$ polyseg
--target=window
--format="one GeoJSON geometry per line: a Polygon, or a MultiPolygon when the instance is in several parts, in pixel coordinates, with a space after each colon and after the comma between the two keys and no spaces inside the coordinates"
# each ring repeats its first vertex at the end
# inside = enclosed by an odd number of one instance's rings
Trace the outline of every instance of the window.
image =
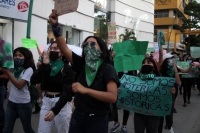
{"type": "Polygon", "coordinates": [[[169,10],[157,10],[159,11],[155,11],[155,18],[160,18],[169,17],[169,10]]]}

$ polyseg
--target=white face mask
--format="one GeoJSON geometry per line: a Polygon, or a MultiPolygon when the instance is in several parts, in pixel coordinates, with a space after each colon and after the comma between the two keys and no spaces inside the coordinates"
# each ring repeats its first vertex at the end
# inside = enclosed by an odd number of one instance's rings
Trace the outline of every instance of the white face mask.
{"type": "Polygon", "coordinates": [[[192,63],[192,60],[187,60],[187,62],[192,63]]]}
{"type": "Polygon", "coordinates": [[[170,59],[168,63],[169,66],[173,66],[174,62],[174,59],[170,59]]]}

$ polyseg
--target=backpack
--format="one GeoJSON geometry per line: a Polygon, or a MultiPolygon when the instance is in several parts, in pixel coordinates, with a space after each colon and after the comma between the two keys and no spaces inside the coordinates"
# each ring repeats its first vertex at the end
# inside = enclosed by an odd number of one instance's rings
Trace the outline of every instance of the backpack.
{"type": "Polygon", "coordinates": [[[28,89],[30,93],[31,101],[32,104],[35,104],[39,98],[40,96],[39,91],[37,89],[35,84],[33,84],[29,83],[31,84],[27,83],[28,89]]]}

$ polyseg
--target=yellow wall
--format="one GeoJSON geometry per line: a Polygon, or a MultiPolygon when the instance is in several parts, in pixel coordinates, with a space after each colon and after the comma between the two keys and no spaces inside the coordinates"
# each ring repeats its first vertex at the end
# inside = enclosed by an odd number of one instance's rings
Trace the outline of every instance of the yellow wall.
{"type": "MultiPolygon", "coordinates": [[[[171,29],[165,29],[161,31],[165,32],[164,33],[165,37],[165,42],[168,42],[168,41],[170,34],[171,29]]],[[[180,31],[178,30],[172,30],[170,40],[169,42],[173,42],[175,41],[175,33],[180,33],[180,31]]],[[[176,42],[180,42],[181,41],[180,38],[181,40],[180,34],[177,34],[176,37],[176,42]]],[[[159,30],[158,31],[159,33],[159,30]]]]}
{"type": "Polygon", "coordinates": [[[173,25],[174,22],[174,25],[179,25],[181,27],[183,22],[178,18],[177,17],[175,21],[173,20],[176,18],[170,17],[172,18],[154,18],[154,24],[155,26],[164,25],[170,25],[168,26],[173,25]]]}

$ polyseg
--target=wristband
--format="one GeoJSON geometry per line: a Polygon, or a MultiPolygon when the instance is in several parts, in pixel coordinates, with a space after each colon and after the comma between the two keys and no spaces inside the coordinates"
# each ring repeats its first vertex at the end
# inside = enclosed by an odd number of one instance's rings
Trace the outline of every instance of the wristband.
{"type": "Polygon", "coordinates": [[[62,30],[61,32],[60,24],[58,23],[52,25],[52,30],[53,32],[55,37],[58,38],[58,37],[62,36],[62,30]]]}

